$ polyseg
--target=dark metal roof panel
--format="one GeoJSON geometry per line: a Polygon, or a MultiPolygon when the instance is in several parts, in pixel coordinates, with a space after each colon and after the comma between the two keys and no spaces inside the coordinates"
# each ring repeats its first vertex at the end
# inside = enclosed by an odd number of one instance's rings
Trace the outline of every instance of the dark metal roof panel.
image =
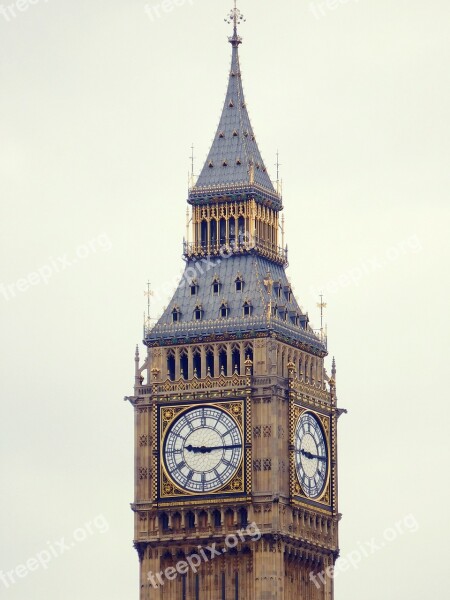
{"type": "Polygon", "coordinates": [[[233,255],[227,258],[212,258],[188,262],[180,283],[172,299],[154,328],[149,333],[145,341],[150,342],[155,340],[193,337],[209,333],[228,333],[246,330],[277,329],[289,337],[307,343],[322,352],[326,352],[324,344],[309,327],[305,328],[291,322],[289,316],[286,321],[280,316],[268,320],[270,305],[288,311],[288,315],[293,314],[304,315],[292,292],[289,299],[284,291],[291,287],[283,267],[257,255],[233,255]],[[244,301],[251,303],[252,311],[251,317],[245,317],[243,311],[244,301]],[[220,309],[224,301],[229,310],[228,318],[222,318],[220,309]],[[180,310],[180,322],[173,323],[174,307],[180,310]],[[243,291],[236,291],[236,280],[240,276],[243,281],[243,291]],[[213,294],[213,283],[216,278],[220,284],[219,294],[213,294]],[[203,312],[201,320],[196,320],[194,314],[197,305],[203,312]],[[267,276],[273,281],[271,293],[263,281],[267,276]],[[191,295],[191,284],[194,279],[198,286],[196,295],[191,295]],[[277,283],[281,285],[281,299],[277,293],[277,283]]]}
{"type": "Polygon", "coordinates": [[[204,188],[220,185],[257,183],[271,192],[275,191],[267,171],[256,141],[246,105],[242,83],[238,51],[238,45],[233,45],[232,58],[228,87],[218,128],[206,161],[195,186],[193,191],[198,191],[204,188]]]}

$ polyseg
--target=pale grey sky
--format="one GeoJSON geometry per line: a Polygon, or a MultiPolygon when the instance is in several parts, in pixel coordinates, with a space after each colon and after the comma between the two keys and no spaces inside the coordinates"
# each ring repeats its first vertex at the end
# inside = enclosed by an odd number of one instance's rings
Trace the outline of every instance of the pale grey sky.
{"type": "MultiPolygon", "coordinates": [[[[145,282],[149,277],[160,296],[155,300],[155,316],[165,305],[180,269],[190,145],[194,141],[197,171],[205,157],[221,111],[229,65],[228,28],[223,21],[232,1],[180,0],[172,12],[163,13],[157,0],[33,0],[0,0],[0,143],[2,377],[1,436],[2,467],[0,571],[7,572],[45,551],[53,556],[44,569],[41,565],[8,587],[0,578],[2,599],[120,600],[138,597],[138,560],[132,547],[133,451],[133,413],[122,397],[132,392],[134,346],[141,340],[145,282]]],[[[337,355],[339,403],[350,411],[340,422],[340,476],[341,552],[344,558],[367,547],[357,568],[351,567],[336,578],[336,600],[415,600],[442,596],[447,586],[444,557],[448,554],[448,394],[444,377],[448,369],[448,239],[450,63],[449,33],[450,5],[446,0],[330,0],[292,1],[243,0],[239,3],[248,20],[242,28],[241,62],[248,105],[258,142],[274,179],[275,150],[280,149],[291,279],[300,301],[318,327],[318,292],[325,290],[330,353],[337,355]],[[393,539],[387,532],[399,522],[404,523],[393,539]]]]}

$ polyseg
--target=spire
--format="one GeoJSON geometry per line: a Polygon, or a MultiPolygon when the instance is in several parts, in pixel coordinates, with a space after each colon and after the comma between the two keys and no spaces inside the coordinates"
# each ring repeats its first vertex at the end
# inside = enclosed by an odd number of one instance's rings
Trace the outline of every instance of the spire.
{"type": "Polygon", "coordinates": [[[197,194],[207,188],[218,187],[225,189],[231,186],[257,186],[264,189],[272,196],[276,194],[257,144],[247,109],[243,88],[238,50],[242,40],[238,33],[238,25],[245,20],[242,14],[235,5],[225,21],[233,24],[233,35],[228,39],[232,47],[232,57],[226,96],[218,128],[206,161],[195,186],[192,190],[192,194],[197,194]]]}

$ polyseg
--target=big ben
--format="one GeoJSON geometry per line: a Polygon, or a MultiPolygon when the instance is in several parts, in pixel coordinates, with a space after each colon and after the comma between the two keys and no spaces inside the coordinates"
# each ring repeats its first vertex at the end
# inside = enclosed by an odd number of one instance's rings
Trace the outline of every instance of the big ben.
{"type": "Polygon", "coordinates": [[[288,257],[281,220],[283,201],[280,186],[273,183],[261,155],[249,117],[243,89],[239,50],[242,40],[238,31],[242,16],[236,5],[230,14],[232,55],[225,101],[215,136],[204,166],[188,192],[189,230],[183,249],[185,268],[179,285],[159,321],[144,328],[145,357],[136,348],[134,396],[129,397],[135,416],[135,454],[134,541],[140,564],[139,599],[144,600],[333,600],[332,570],[338,556],[337,431],[336,370],[334,360],[329,376],[323,364],[328,354],[325,336],[310,327],[308,315],[300,308],[286,273],[288,257]]]}

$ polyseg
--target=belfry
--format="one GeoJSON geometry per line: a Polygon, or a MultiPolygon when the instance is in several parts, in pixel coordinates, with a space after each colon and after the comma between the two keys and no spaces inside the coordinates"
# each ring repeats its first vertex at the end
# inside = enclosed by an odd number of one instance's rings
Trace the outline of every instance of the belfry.
{"type": "Polygon", "coordinates": [[[134,541],[140,563],[139,600],[333,600],[333,566],[338,555],[337,434],[336,370],[334,360],[330,376],[323,367],[328,348],[324,334],[311,329],[307,313],[301,310],[286,274],[288,256],[279,219],[284,207],[280,187],[271,181],[255,137],[244,96],[239,55],[241,40],[237,29],[243,18],[236,5],[230,14],[232,55],[225,101],[215,137],[200,175],[189,191],[189,236],[184,242],[185,271],[162,317],[154,324],[147,323],[144,336],[145,358],[136,349],[134,395],[129,398],[135,413],[135,497],[132,506],[135,517],[134,541]]]}

